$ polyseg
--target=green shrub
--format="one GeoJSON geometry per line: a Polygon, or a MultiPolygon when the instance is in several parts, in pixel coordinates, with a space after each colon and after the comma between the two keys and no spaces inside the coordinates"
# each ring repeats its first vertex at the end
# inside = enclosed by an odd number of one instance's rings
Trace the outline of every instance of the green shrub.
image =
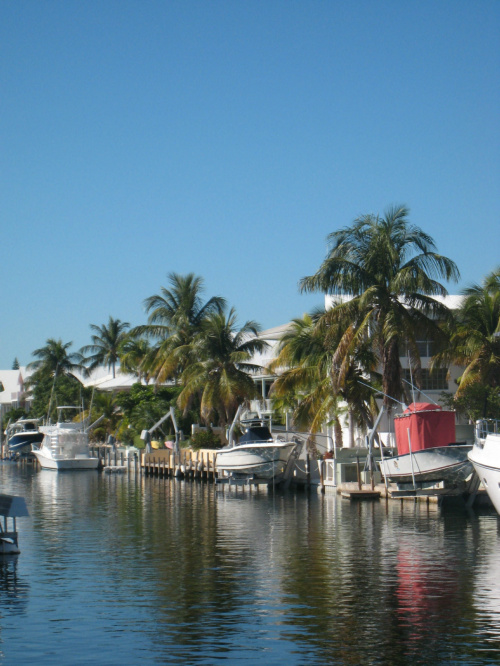
{"type": "Polygon", "coordinates": [[[191,438],[191,446],[194,451],[204,448],[214,449],[221,448],[222,444],[220,439],[218,435],[214,434],[212,430],[209,428],[206,430],[200,430],[195,433],[191,438]]]}

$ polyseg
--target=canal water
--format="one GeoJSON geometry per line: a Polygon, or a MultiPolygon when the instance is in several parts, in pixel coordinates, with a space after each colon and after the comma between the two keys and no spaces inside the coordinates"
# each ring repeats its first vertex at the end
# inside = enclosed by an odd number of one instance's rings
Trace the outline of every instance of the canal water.
{"type": "Polygon", "coordinates": [[[0,558],[0,664],[226,664],[465,664],[500,664],[500,521],[493,512],[467,513],[463,508],[442,510],[395,502],[351,503],[332,494],[298,492],[253,493],[217,488],[210,484],[87,472],[65,473],[21,469],[10,463],[0,464],[0,491],[25,497],[31,517],[18,519],[21,555],[0,558]]]}

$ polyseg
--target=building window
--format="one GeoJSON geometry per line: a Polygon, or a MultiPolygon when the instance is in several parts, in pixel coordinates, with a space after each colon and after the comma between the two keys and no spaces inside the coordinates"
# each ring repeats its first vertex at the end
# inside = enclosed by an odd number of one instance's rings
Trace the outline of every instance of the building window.
{"type": "Polygon", "coordinates": [[[421,358],[426,357],[432,357],[434,354],[434,349],[435,345],[433,340],[417,340],[416,343],[419,354],[421,358]]]}
{"type": "MultiPolygon", "coordinates": [[[[429,391],[448,390],[448,385],[447,376],[448,370],[445,368],[438,368],[431,373],[428,369],[421,369],[421,391],[429,391]]],[[[409,369],[404,369],[404,378],[409,382],[411,382],[411,375],[409,369]]]]}

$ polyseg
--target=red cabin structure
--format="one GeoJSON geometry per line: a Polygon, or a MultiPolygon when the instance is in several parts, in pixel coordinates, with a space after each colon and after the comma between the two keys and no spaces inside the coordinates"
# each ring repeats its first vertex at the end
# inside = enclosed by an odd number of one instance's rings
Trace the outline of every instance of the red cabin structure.
{"type": "Polygon", "coordinates": [[[427,403],[413,403],[401,414],[394,419],[395,433],[398,455],[410,454],[410,440],[411,442],[411,452],[438,447],[446,446],[455,442],[455,413],[450,411],[443,411],[439,405],[427,403]]]}

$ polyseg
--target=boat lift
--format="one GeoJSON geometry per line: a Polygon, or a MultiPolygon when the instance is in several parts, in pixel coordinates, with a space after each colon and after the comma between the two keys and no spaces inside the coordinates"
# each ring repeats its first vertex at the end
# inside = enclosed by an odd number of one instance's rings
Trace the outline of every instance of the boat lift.
{"type": "Polygon", "coordinates": [[[152,450],[151,445],[151,436],[154,431],[165,421],[170,417],[172,421],[174,427],[175,435],[175,447],[174,449],[175,453],[179,453],[179,447],[180,433],[175,416],[175,412],[173,406],[171,406],[169,412],[162,417],[159,421],[150,428],[142,431],[140,437],[145,443],[146,447],[146,453],[151,453],[152,450]]]}

